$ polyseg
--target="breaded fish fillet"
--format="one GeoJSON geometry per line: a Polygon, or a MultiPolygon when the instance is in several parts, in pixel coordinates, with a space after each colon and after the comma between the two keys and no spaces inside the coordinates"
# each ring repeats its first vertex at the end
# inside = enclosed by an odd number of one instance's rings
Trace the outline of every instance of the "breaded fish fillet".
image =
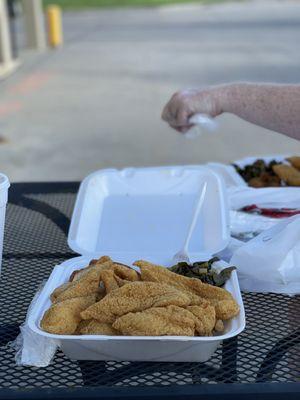
{"type": "Polygon", "coordinates": [[[127,279],[123,279],[116,275],[114,275],[114,279],[115,279],[119,287],[121,287],[132,282],[133,281],[125,280],[127,279]]]}
{"type": "Polygon", "coordinates": [[[106,270],[101,272],[100,279],[103,283],[105,288],[106,294],[107,294],[114,290],[119,288],[118,282],[116,281],[114,271],[112,270],[106,270]]]}
{"type": "Polygon", "coordinates": [[[121,333],[112,327],[112,325],[107,323],[103,323],[93,319],[91,320],[82,320],[79,324],[76,330],[75,334],[84,335],[107,335],[112,336],[121,335],[121,333]]]}
{"type": "Polygon", "coordinates": [[[45,313],[40,323],[41,328],[45,331],[54,334],[66,334],[64,335],[73,334],[76,330],[78,325],[82,318],[81,319],[80,313],[84,310],[96,302],[96,295],[91,295],[84,297],[78,297],[59,302],[52,305],[45,313]]]}
{"type": "Polygon", "coordinates": [[[236,302],[229,299],[225,299],[221,301],[211,300],[211,304],[215,306],[216,315],[217,319],[223,320],[223,321],[231,319],[233,317],[238,314],[239,310],[239,308],[236,302]]]}
{"type": "Polygon", "coordinates": [[[149,262],[141,260],[142,261],[137,261],[133,264],[140,268],[142,281],[159,282],[167,284],[185,292],[188,292],[208,300],[214,305],[219,305],[216,309],[216,315],[218,319],[228,319],[238,314],[239,310],[239,307],[233,297],[229,292],[222,288],[203,283],[199,279],[184,277],[186,276],[179,275],[163,267],[149,263],[149,262]],[[224,300],[228,300],[227,301],[223,303],[224,300]]]}
{"type": "Polygon", "coordinates": [[[81,313],[82,319],[96,319],[102,322],[113,323],[117,317],[119,317],[130,312],[142,311],[152,307],[161,307],[170,305],[185,306],[190,305],[191,301],[189,295],[182,292],[173,287],[165,284],[149,282],[141,282],[139,281],[130,283],[118,289],[113,291],[107,295],[100,301],[90,307],[81,313]]]}
{"type": "Polygon", "coordinates": [[[73,272],[70,276],[69,281],[71,282],[79,279],[85,275],[92,267],[98,264],[102,264],[108,261],[113,261],[107,256],[103,256],[98,259],[94,259],[90,261],[88,266],[82,269],[73,271],[73,272]]]}
{"type": "Polygon", "coordinates": [[[133,281],[138,281],[140,280],[140,276],[137,271],[136,271],[133,269],[122,264],[114,263],[112,268],[115,274],[116,275],[120,278],[124,280],[133,281]]]}
{"type": "Polygon", "coordinates": [[[298,156],[293,156],[286,159],[291,163],[291,165],[297,169],[300,169],[300,157],[298,156]]]}
{"type": "Polygon", "coordinates": [[[211,335],[215,325],[216,321],[216,316],[215,309],[212,305],[208,305],[203,307],[201,306],[188,306],[187,309],[189,311],[196,317],[195,322],[195,327],[196,331],[199,336],[207,336],[211,335]]]}
{"type": "Polygon", "coordinates": [[[52,295],[55,299],[56,302],[61,301],[75,297],[86,296],[90,294],[99,292],[99,285],[101,278],[101,273],[105,270],[110,268],[112,264],[112,261],[107,261],[101,264],[96,264],[91,267],[88,271],[77,280],[71,282],[65,290],[61,293],[54,297],[55,293],[55,290],[52,295]]]}
{"type": "Polygon", "coordinates": [[[57,298],[68,288],[71,286],[71,282],[67,282],[59,286],[51,293],[50,298],[50,299],[52,303],[56,302],[57,298]]]}
{"type": "Polygon", "coordinates": [[[113,327],[125,335],[136,336],[162,336],[166,335],[183,336],[193,336],[195,329],[195,322],[192,314],[187,310],[177,306],[171,305],[166,307],[157,307],[148,309],[141,312],[129,313],[120,317],[113,323],[113,327]]]}
{"type": "MultiPolygon", "coordinates": [[[[103,266],[99,269],[106,269],[111,267],[113,263],[109,257],[105,256],[104,256],[97,260],[92,260],[89,264],[89,266],[80,270],[76,270],[72,273],[68,282],[56,288],[50,296],[50,298],[53,303],[56,302],[59,296],[68,289],[74,287],[75,283],[74,282],[79,280],[85,277],[91,270],[100,268],[99,267],[99,266],[104,264],[106,265],[104,268],[103,266]],[[110,266],[107,267],[106,262],[110,262],[110,266]]],[[[67,297],[65,295],[60,298],[61,301],[67,297]]],[[[68,297],[70,298],[74,297],[72,295],[72,290],[71,293],[70,291],[71,295],[73,297],[68,297]]],[[[97,290],[93,291],[97,293],[97,290]]]]}
{"type": "Polygon", "coordinates": [[[279,165],[274,165],[272,168],[275,174],[281,179],[289,185],[292,186],[300,186],[300,171],[295,168],[292,166],[287,165],[283,164],[277,164],[279,165]]]}
{"type": "Polygon", "coordinates": [[[224,325],[223,321],[221,320],[217,320],[214,328],[215,331],[220,334],[221,333],[223,333],[225,328],[224,325]]]}

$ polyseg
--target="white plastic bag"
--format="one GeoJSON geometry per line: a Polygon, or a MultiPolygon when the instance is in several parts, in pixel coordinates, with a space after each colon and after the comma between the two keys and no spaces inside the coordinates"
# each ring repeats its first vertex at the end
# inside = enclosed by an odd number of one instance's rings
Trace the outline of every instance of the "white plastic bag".
{"type": "Polygon", "coordinates": [[[262,188],[257,189],[246,187],[232,187],[228,189],[228,193],[230,204],[230,208],[233,210],[238,210],[246,206],[252,205],[254,204],[260,207],[269,208],[283,208],[300,209],[300,187],[262,188]]]}
{"type": "Polygon", "coordinates": [[[279,223],[282,219],[266,217],[261,215],[253,214],[244,212],[234,211],[230,211],[230,228],[231,236],[235,238],[243,241],[247,241],[251,239],[267,229],[268,229],[279,223]]]}
{"type": "Polygon", "coordinates": [[[300,294],[300,216],[294,216],[280,222],[273,227],[263,232],[237,249],[230,260],[230,264],[237,267],[240,285],[242,290],[258,292],[270,292],[290,294],[300,294]]]}
{"type": "Polygon", "coordinates": [[[21,332],[15,340],[15,341],[11,343],[12,347],[16,350],[15,359],[17,365],[22,366],[47,367],[50,363],[54,356],[58,346],[58,342],[56,340],[43,337],[34,332],[29,328],[28,323],[28,317],[37,300],[42,289],[42,286],[40,288],[34,297],[29,307],[27,312],[27,316],[25,322],[21,325],[20,330],[21,332]]]}

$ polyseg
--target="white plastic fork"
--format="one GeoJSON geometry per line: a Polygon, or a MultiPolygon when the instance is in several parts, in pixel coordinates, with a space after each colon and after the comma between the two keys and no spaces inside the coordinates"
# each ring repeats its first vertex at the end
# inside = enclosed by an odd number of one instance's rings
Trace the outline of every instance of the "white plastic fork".
{"type": "Polygon", "coordinates": [[[194,231],[195,226],[201,209],[204,201],[207,187],[207,182],[206,182],[201,186],[201,190],[199,191],[199,195],[197,200],[195,206],[192,219],[190,224],[186,238],[182,249],[174,255],[173,259],[173,263],[176,264],[179,262],[185,262],[189,264],[190,264],[190,260],[188,254],[188,249],[190,240],[194,231]]]}

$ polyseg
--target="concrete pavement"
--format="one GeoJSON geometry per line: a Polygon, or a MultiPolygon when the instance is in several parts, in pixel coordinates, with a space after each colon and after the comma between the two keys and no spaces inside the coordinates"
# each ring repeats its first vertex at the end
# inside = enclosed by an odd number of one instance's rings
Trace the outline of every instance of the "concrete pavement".
{"type": "Polygon", "coordinates": [[[99,168],[149,165],[201,163],[214,160],[228,162],[247,155],[281,153],[300,153],[300,143],[242,121],[233,116],[225,115],[220,118],[220,131],[191,141],[170,130],[160,119],[161,109],[172,93],[179,88],[205,85],[236,80],[290,82],[300,82],[300,3],[296,1],[282,1],[265,0],[207,6],[178,6],[147,9],[105,10],[64,13],[65,47],[36,56],[28,55],[21,69],[7,80],[0,82],[0,135],[3,139],[0,148],[1,171],[6,172],[13,181],[48,180],[76,180],[99,168]]]}

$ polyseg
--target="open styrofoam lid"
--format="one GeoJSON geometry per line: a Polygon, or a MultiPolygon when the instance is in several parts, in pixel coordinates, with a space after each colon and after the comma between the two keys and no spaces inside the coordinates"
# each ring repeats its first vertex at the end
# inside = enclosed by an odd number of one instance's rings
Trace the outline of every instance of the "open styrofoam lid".
{"type": "Polygon", "coordinates": [[[10,185],[9,180],[5,174],[0,173],[0,206],[1,208],[5,206],[7,202],[8,196],[8,189],[10,185]]]}
{"type": "Polygon", "coordinates": [[[0,174],[0,190],[4,190],[8,189],[10,185],[9,180],[7,176],[1,173],[0,174]]]}
{"type": "Polygon", "coordinates": [[[119,261],[130,263],[137,259],[145,258],[153,262],[170,264],[175,253],[182,248],[193,214],[194,206],[204,182],[207,183],[206,195],[189,245],[189,255],[192,261],[206,259],[225,248],[229,240],[229,218],[226,194],[222,181],[217,174],[205,167],[158,167],[117,170],[100,170],[87,177],[81,184],[70,226],[68,242],[70,247],[80,254],[92,257],[96,257],[106,254],[119,261]]]}

